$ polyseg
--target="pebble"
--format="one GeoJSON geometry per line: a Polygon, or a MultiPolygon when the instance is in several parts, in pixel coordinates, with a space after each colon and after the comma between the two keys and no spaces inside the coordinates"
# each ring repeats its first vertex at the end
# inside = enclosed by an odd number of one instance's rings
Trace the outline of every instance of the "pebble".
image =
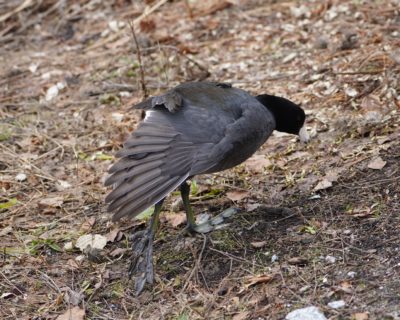
{"type": "Polygon", "coordinates": [[[309,306],[309,307],[294,310],[289,313],[285,318],[285,320],[328,320],[325,316],[317,307],[313,306],[309,306]]]}
{"type": "Polygon", "coordinates": [[[336,309],[343,308],[346,304],[344,300],[338,300],[336,301],[332,301],[328,303],[328,306],[331,308],[336,309]]]}

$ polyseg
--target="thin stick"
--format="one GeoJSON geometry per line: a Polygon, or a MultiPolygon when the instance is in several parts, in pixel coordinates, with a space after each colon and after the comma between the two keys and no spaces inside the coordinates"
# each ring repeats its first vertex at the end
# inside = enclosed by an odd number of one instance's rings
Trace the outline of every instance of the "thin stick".
{"type": "Polygon", "coordinates": [[[28,7],[32,5],[32,0],[25,0],[22,4],[13,10],[7,13],[0,16],[0,22],[3,22],[12,16],[18,13],[28,7]]]}
{"type": "Polygon", "coordinates": [[[135,31],[134,22],[131,21],[129,24],[135,44],[136,48],[136,52],[140,70],[141,86],[143,95],[143,99],[146,99],[148,96],[148,92],[145,84],[144,73],[144,69],[142,63],[140,47],[138,43],[135,31]]]}

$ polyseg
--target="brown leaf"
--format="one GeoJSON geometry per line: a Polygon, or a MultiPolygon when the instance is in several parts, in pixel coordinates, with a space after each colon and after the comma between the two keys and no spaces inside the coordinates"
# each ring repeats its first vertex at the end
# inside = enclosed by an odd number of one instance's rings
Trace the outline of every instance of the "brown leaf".
{"type": "Polygon", "coordinates": [[[73,269],[77,269],[79,268],[79,264],[73,259],[68,259],[67,264],[67,265],[73,269]]]}
{"type": "Polygon", "coordinates": [[[305,265],[309,262],[308,261],[306,258],[300,257],[293,257],[289,259],[288,258],[288,263],[292,265],[305,265]]]}
{"type": "Polygon", "coordinates": [[[259,241],[255,242],[252,242],[250,243],[253,247],[258,248],[264,247],[267,243],[267,241],[259,241]]]}
{"type": "Polygon", "coordinates": [[[64,314],[60,315],[55,319],[57,320],[83,320],[85,315],[85,310],[80,308],[77,306],[67,310],[64,314]]]}
{"type": "Polygon", "coordinates": [[[246,191],[236,190],[238,191],[234,191],[228,192],[226,194],[227,198],[233,201],[240,201],[248,197],[249,193],[250,192],[246,191]]]}
{"type": "Polygon", "coordinates": [[[247,279],[245,286],[246,289],[250,288],[252,286],[263,283],[269,282],[275,277],[272,275],[257,275],[259,276],[254,276],[247,279]]]}
{"type": "Polygon", "coordinates": [[[80,228],[80,230],[86,232],[90,230],[91,230],[94,225],[96,221],[95,217],[89,217],[89,218],[85,220],[82,224],[80,228]]]}
{"type": "Polygon", "coordinates": [[[248,203],[246,206],[246,210],[247,212],[251,212],[257,209],[263,205],[259,203],[248,203]]]}
{"type": "Polygon", "coordinates": [[[128,249],[122,248],[117,248],[111,252],[110,253],[109,255],[112,257],[118,256],[125,253],[127,250],[128,252],[128,249]]]}
{"type": "Polygon", "coordinates": [[[149,33],[153,32],[156,28],[156,24],[154,20],[152,19],[144,19],[140,21],[140,30],[145,33],[149,33]]]}
{"type": "Polygon", "coordinates": [[[381,157],[377,157],[373,159],[368,163],[368,168],[377,170],[381,170],[386,164],[388,162],[384,161],[381,157]]]}
{"type": "Polygon", "coordinates": [[[338,288],[339,290],[349,294],[353,293],[352,286],[350,282],[348,281],[342,281],[339,286],[338,288]]]}
{"type": "Polygon", "coordinates": [[[114,242],[117,238],[119,236],[120,230],[117,228],[113,229],[106,235],[106,237],[108,242],[114,242]]]}
{"type": "Polygon", "coordinates": [[[232,319],[233,320],[244,320],[248,318],[250,313],[246,311],[245,312],[241,312],[234,315],[232,319]]]}
{"type": "Polygon", "coordinates": [[[60,207],[63,203],[64,202],[63,197],[59,196],[53,196],[55,197],[50,197],[41,199],[38,203],[39,208],[42,209],[49,208],[49,207],[53,208],[60,207]]]}
{"type": "Polygon", "coordinates": [[[356,313],[352,314],[352,319],[357,320],[368,320],[369,318],[369,314],[366,312],[362,312],[360,313],[356,313]]]}
{"type": "Polygon", "coordinates": [[[314,187],[314,191],[317,191],[326,189],[331,187],[332,186],[332,182],[327,179],[328,178],[324,178],[314,187]]]}
{"type": "Polygon", "coordinates": [[[345,211],[353,217],[361,218],[366,217],[367,217],[374,214],[373,210],[370,209],[372,208],[365,207],[367,208],[363,208],[359,207],[360,208],[356,208],[345,211]]]}
{"type": "Polygon", "coordinates": [[[254,155],[251,157],[244,163],[246,168],[250,171],[255,172],[262,172],[264,168],[268,167],[272,165],[272,162],[269,160],[263,155],[254,155]]]}
{"type": "Polygon", "coordinates": [[[186,214],[182,212],[177,212],[179,213],[170,214],[166,215],[165,218],[173,227],[176,227],[186,222],[186,214]]]}

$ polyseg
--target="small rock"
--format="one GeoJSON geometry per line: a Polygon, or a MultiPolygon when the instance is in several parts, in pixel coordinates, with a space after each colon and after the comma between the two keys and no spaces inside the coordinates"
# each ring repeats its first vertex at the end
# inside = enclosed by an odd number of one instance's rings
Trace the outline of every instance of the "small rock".
{"type": "Polygon", "coordinates": [[[358,95],[358,91],[355,89],[351,87],[347,87],[345,90],[346,95],[350,97],[356,97],[358,95]]]}
{"type": "Polygon", "coordinates": [[[72,185],[68,182],[64,180],[58,180],[56,186],[57,191],[63,191],[70,188],[71,186],[72,185]]]}
{"type": "Polygon", "coordinates": [[[336,258],[332,256],[328,255],[325,257],[325,261],[328,263],[333,264],[336,262],[336,258]]]}
{"type": "Polygon", "coordinates": [[[271,261],[273,263],[279,260],[279,258],[275,253],[273,256],[272,254],[271,261]]]}
{"type": "Polygon", "coordinates": [[[117,112],[113,112],[111,115],[114,121],[116,121],[118,123],[122,122],[124,115],[121,113],[117,112]]]}
{"type": "Polygon", "coordinates": [[[313,306],[308,307],[291,311],[285,318],[285,320],[328,320],[325,316],[317,307],[313,306]]]}
{"type": "Polygon", "coordinates": [[[343,308],[346,304],[344,300],[338,300],[336,301],[332,301],[328,303],[328,306],[331,308],[336,309],[343,308]]]}
{"type": "Polygon", "coordinates": [[[85,259],[85,255],[79,255],[74,259],[78,262],[81,262],[85,259]]]}
{"type": "Polygon", "coordinates": [[[15,178],[17,180],[15,181],[21,182],[25,181],[27,179],[27,175],[23,173],[18,173],[20,174],[17,174],[15,178]]]}
{"type": "Polygon", "coordinates": [[[36,64],[32,63],[28,68],[30,72],[34,74],[34,72],[35,74],[38,68],[38,64],[36,64]]]}
{"type": "Polygon", "coordinates": [[[66,242],[64,245],[64,250],[69,251],[73,249],[73,247],[74,247],[72,242],[66,242]]]}
{"type": "Polygon", "coordinates": [[[327,48],[329,43],[328,44],[328,40],[324,37],[320,37],[317,39],[316,40],[314,44],[314,47],[317,49],[325,49],[327,48]]]}
{"type": "Polygon", "coordinates": [[[354,278],[356,276],[356,272],[352,271],[351,271],[347,273],[347,276],[350,278],[354,278]]]}

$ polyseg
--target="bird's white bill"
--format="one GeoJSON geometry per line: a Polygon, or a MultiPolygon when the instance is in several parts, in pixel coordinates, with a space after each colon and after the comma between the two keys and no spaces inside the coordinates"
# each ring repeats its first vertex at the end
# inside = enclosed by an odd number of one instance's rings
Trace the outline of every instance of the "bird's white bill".
{"type": "Polygon", "coordinates": [[[303,127],[300,129],[299,134],[300,141],[304,143],[307,143],[309,140],[310,139],[306,128],[304,124],[303,127]]]}

